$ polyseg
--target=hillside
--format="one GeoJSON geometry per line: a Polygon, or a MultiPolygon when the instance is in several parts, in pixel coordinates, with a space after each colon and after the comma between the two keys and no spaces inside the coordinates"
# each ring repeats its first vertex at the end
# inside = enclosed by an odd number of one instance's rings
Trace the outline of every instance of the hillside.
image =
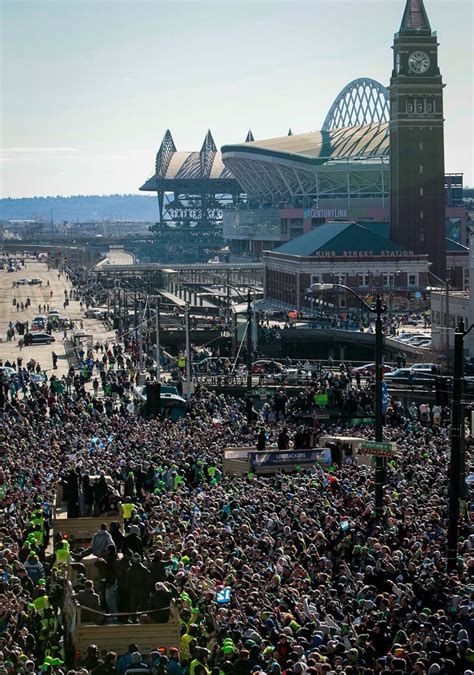
{"type": "Polygon", "coordinates": [[[80,222],[110,220],[155,222],[158,218],[158,207],[156,197],[146,195],[114,194],[104,196],[88,195],[46,197],[21,198],[17,199],[9,198],[0,199],[0,220],[11,220],[38,219],[50,221],[52,215],[54,222],[73,221],[80,222]]]}

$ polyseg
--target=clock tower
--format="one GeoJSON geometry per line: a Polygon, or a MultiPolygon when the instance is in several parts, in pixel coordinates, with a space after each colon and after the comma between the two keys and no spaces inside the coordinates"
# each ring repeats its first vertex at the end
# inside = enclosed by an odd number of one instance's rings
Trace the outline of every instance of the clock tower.
{"type": "Polygon", "coordinates": [[[428,254],[432,271],[443,279],[446,273],[446,249],[445,226],[443,85],[438,65],[438,45],[436,33],[432,32],[427,14],[422,0],[407,0],[399,32],[395,34],[393,48],[394,62],[390,85],[390,94],[391,240],[403,244],[416,254],[428,254]]]}

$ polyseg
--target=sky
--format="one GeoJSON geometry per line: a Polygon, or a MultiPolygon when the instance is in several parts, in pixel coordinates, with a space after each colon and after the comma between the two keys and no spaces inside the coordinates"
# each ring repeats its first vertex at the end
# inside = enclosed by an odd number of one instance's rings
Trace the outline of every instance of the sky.
{"type": "MultiPolygon", "coordinates": [[[[220,0],[216,2],[172,0],[0,0],[1,37],[0,58],[0,141],[1,151],[0,197],[88,194],[134,193],[153,172],[154,158],[166,129],[170,129],[178,150],[199,150],[209,127],[218,146],[243,141],[250,127],[256,139],[285,135],[290,127],[295,134],[319,129],[333,100],[346,83],[363,75],[387,84],[391,73],[393,34],[399,27],[406,0],[220,0]]],[[[446,172],[464,172],[464,183],[474,185],[473,148],[473,0],[424,0],[432,28],[437,31],[440,44],[439,62],[444,81],[446,172]]]]}

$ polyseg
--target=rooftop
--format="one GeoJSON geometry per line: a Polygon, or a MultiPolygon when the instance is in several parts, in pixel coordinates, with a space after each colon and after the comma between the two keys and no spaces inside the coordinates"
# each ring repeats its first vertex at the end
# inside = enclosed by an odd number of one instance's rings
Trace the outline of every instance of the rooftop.
{"type": "Polygon", "coordinates": [[[370,251],[370,255],[381,255],[386,251],[403,251],[405,247],[376,234],[364,226],[354,222],[342,222],[336,221],[323,224],[275,249],[273,253],[287,254],[304,257],[311,257],[319,251],[333,252],[335,256],[344,255],[347,251],[356,252],[370,251]]]}
{"type": "Polygon", "coordinates": [[[388,122],[358,125],[325,131],[317,131],[232,145],[226,145],[221,148],[224,161],[229,153],[235,153],[269,155],[282,158],[292,158],[312,163],[322,163],[332,160],[375,158],[387,157],[389,152],[389,131],[388,122]]]}

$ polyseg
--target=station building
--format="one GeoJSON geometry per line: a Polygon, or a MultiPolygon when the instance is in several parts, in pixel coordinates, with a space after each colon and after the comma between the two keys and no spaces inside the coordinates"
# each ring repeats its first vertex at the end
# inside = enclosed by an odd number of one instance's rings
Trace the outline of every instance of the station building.
{"type": "MultiPolygon", "coordinates": [[[[348,286],[364,297],[372,296],[376,289],[383,289],[392,300],[396,295],[398,308],[405,299],[406,305],[416,306],[417,300],[422,300],[422,291],[429,283],[430,264],[427,255],[414,253],[377,232],[377,226],[346,221],[326,223],[272,250],[263,252],[265,299],[299,310],[315,308],[315,295],[307,290],[314,283],[342,284],[348,286]]],[[[333,295],[334,304],[341,308],[361,308],[356,299],[350,294],[336,290],[326,295],[327,300],[333,295]]]]}

